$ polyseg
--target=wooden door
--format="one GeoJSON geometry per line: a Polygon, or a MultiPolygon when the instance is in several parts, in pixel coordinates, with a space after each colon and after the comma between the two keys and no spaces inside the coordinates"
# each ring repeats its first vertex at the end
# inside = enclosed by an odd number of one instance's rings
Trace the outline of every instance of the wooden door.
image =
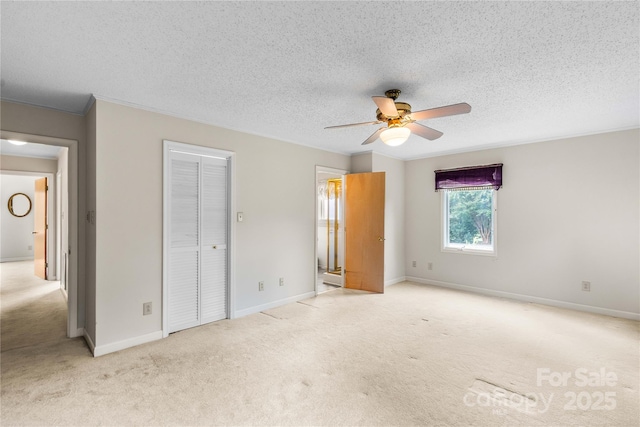
{"type": "Polygon", "coordinates": [[[345,261],[345,287],[379,293],[384,293],[384,218],[385,196],[385,172],[376,172],[374,173],[351,174],[345,175],[345,232],[346,236],[345,261]]]}
{"type": "Polygon", "coordinates": [[[34,207],[34,271],[35,275],[43,279],[47,280],[47,183],[47,177],[35,180],[34,207]]]}

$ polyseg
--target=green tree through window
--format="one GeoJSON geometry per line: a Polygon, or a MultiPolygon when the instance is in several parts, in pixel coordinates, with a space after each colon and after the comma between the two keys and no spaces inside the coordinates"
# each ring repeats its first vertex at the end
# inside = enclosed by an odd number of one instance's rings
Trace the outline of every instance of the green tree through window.
{"type": "Polygon", "coordinates": [[[493,243],[493,229],[494,189],[474,190],[448,191],[446,195],[448,240],[444,247],[451,247],[474,246],[479,249],[492,249],[493,243]]]}

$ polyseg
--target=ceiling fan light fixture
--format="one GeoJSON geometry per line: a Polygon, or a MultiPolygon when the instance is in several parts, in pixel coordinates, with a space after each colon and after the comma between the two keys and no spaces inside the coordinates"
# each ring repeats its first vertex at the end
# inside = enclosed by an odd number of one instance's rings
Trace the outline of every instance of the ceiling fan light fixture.
{"type": "Polygon", "coordinates": [[[325,127],[326,129],[385,123],[387,127],[381,127],[366,139],[361,145],[368,145],[380,139],[387,145],[396,147],[403,144],[412,133],[422,138],[432,141],[441,137],[443,133],[437,130],[415,122],[423,120],[467,113],[471,112],[471,106],[466,103],[461,103],[412,112],[411,104],[396,101],[401,91],[397,89],[385,91],[385,96],[372,96],[372,99],[377,106],[376,115],[377,121],[325,127]]]}
{"type": "Polygon", "coordinates": [[[398,146],[404,143],[408,139],[411,134],[410,128],[403,127],[390,127],[381,133],[380,137],[385,144],[393,147],[398,146]]]}

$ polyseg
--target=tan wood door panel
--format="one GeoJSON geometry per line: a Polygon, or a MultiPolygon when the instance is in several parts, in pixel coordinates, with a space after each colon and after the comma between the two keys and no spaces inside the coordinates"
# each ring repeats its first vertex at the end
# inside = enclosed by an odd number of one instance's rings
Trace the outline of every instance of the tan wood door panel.
{"type": "Polygon", "coordinates": [[[344,176],[346,185],[345,194],[345,287],[379,293],[384,293],[384,218],[385,196],[385,172],[376,172],[374,173],[350,174],[344,176]]]}
{"type": "Polygon", "coordinates": [[[46,262],[47,252],[47,177],[35,180],[34,209],[34,271],[35,275],[43,279],[47,280],[47,266],[46,262]]]}

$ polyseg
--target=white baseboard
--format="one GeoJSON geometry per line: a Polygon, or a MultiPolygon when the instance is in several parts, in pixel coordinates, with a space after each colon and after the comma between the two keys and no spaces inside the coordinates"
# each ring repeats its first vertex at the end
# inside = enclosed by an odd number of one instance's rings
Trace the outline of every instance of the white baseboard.
{"type": "Polygon", "coordinates": [[[104,345],[94,347],[93,350],[94,357],[98,357],[104,355],[132,347],[146,343],[162,339],[163,337],[162,331],[157,331],[152,333],[104,345]]]}
{"type": "Polygon", "coordinates": [[[29,261],[34,259],[32,254],[32,256],[28,257],[22,257],[6,258],[2,258],[0,259],[0,263],[8,262],[25,261],[29,261]]]}
{"type": "Polygon", "coordinates": [[[487,289],[439,281],[408,276],[405,280],[409,281],[424,284],[476,293],[496,297],[505,298],[527,302],[531,302],[546,305],[580,311],[593,313],[634,320],[640,320],[640,313],[629,312],[598,307],[532,296],[507,292],[487,289]]]}
{"type": "Polygon", "coordinates": [[[236,311],[234,318],[237,318],[256,313],[266,310],[274,308],[287,304],[299,301],[306,299],[315,297],[316,296],[315,292],[308,292],[306,293],[287,298],[256,306],[236,311]]]}
{"type": "Polygon", "coordinates": [[[384,287],[392,286],[392,285],[406,281],[408,279],[404,276],[398,278],[387,280],[384,283],[384,287]]]}

